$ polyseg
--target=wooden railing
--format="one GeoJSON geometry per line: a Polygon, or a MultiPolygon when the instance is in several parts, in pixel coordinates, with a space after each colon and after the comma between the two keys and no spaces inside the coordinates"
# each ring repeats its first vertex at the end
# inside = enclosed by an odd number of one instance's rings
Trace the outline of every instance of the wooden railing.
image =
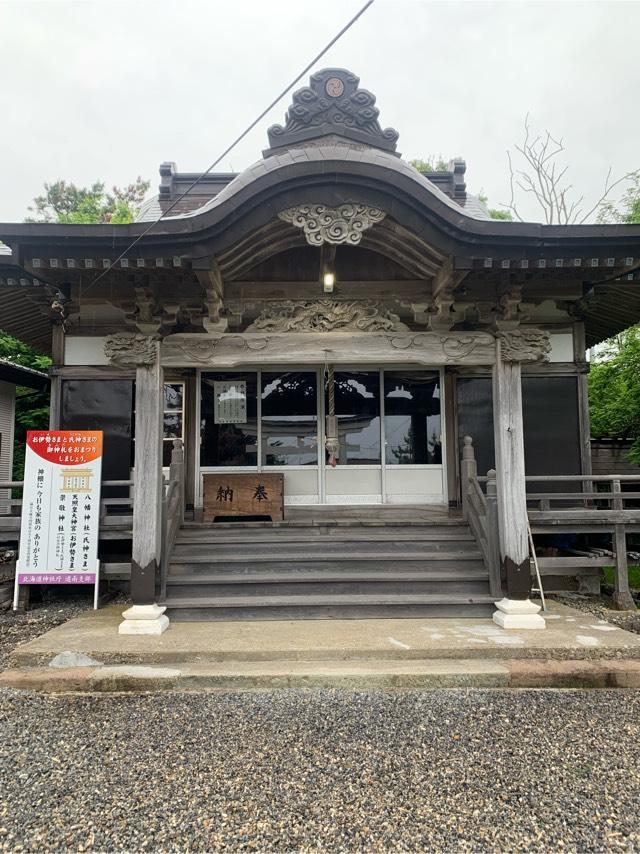
{"type": "Polygon", "coordinates": [[[483,491],[477,473],[477,466],[471,437],[465,436],[463,442],[461,468],[463,516],[468,523],[475,537],[481,551],[485,565],[489,573],[490,593],[498,598],[502,597],[502,587],[500,577],[500,562],[495,470],[489,470],[486,479],[486,495],[483,491]]]}
{"type": "MultiPolygon", "coordinates": [[[[572,553],[563,555],[536,555],[542,578],[557,585],[568,577],[577,579],[578,589],[587,592],[599,592],[601,568],[614,564],[613,606],[622,610],[635,609],[635,603],[629,588],[626,535],[630,532],[640,532],[640,490],[624,490],[624,486],[640,485],[640,475],[567,475],[541,476],[526,476],[528,513],[532,534],[537,535],[570,534],[581,535],[601,533],[611,535],[611,555],[596,554],[588,548],[565,550],[572,553]]],[[[500,590],[499,575],[499,537],[497,516],[495,471],[489,471],[486,477],[478,476],[473,444],[470,437],[464,437],[461,470],[463,515],[477,539],[490,575],[492,593],[500,590]]],[[[567,588],[551,587],[558,590],[567,588]]]]}
{"type": "MultiPolygon", "coordinates": [[[[128,494],[121,497],[102,497],[100,504],[100,523],[99,540],[130,540],[132,536],[132,514],[133,500],[131,496],[132,480],[103,480],[102,485],[103,491],[110,487],[126,488],[128,494]]],[[[24,481],[0,481],[0,494],[4,489],[9,491],[9,497],[0,496],[0,508],[9,509],[9,513],[0,513],[0,548],[4,544],[18,542],[20,533],[22,498],[14,496],[16,492],[22,491],[24,481]]],[[[121,579],[130,577],[130,562],[117,562],[101,562],[101,576],[110,579],[121,579]]]]}
{"type": "Polygon", "coordinates": [[[160,575],[160,598],[162,602],[165,598],[167,576],[170,559],[177,533],[184,520],[184,454],[181,440],[174,439],[168,479],[165,480],[162,507],[162,545],[160,575]]]}
{"type": "MultiPolygon", "coordinates": [[[[0,532],[5,531],[15,532],[20,530],[20,520],[22,504],[22,498],[13,496],[14,491],[23,491],[24,481],[0,481],[0,492],[7,490],[11,492],[8,497],[0,496],[0,507],[9,508],[9,513],[0,513],[0,532]]],[[[133,500],[130,494],[122,497],[102,497],[100,503],[100,523],[102,528],[104,522],[110,528],[115,522],[119,525],[127,524],[131,526],[131,511],[133,500]]],[[[126,487],[131,492],[133,480],[106,480],[101,482],[103,490],[109,487],[126,487]]]]}
{"type": "MultiPolygon", "coordinates": [[[[527,476],[527,499],[532,530],[538,534],[563,533],[576,534],[603,533],[611,535],[614,567],[614,587],[613,602],[616,607],[623,610],[636,608],[629,588],[626,534],[640,531],[640,490],[623,490],[624,485],[640,485],[640,475],[569,475],[564,476],[527,476]],[[557,491],[544,490],[545,485],[561,486],[557,491]],[[531,488],[535,483],[538,492],[531,488]]],[[[612,557],[587,555],[540,557],[539,562],[544,574],[560,574],[568,569],[599,567],[612,564],[612,557]]]]}

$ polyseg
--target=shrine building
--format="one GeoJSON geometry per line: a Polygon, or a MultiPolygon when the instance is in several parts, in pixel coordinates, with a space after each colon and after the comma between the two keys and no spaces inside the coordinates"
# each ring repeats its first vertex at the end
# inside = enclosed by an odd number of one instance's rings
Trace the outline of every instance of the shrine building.
{"type": "MultiPolygon", "coordinates": [[[[159,192],[129,225],[1,224],[0,236],[11,252],[0,256],[1,328],[51,355],[51,428],[104,430],[103,497],[108,498],[99,537],[105,577],[129,578],[133,606],[120,630],[160,632],[174,619],[218,619],[387,616],[492,612],[498,599],[510,603],[503,613],[533,615],[528,527],[530,478],[568,476],[579,493],[591,472],[586,350],[640,320],[640,225],[549,225],[492,220],[482,202],[467,192],[464,160],[453,160],[447,172],[421,173],[401,157],[398,132],[381,124],[375,98],[349,70],[325,69],[294,94],[283,123],[269,127],[267,147],[254,165],[237,174],[180,172],[173,161],[161,164],[159,192]]],[[[586,582],[566,564],[556,574],[570,590],[586,582]]],[[[536,534],[553,533],[553,519],[541,515],[533,526],[536,534]]]]}

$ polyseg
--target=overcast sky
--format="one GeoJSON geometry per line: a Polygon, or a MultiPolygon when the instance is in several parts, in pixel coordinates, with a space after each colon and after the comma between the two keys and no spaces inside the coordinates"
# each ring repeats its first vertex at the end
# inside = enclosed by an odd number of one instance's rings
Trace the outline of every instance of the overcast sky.
{"type": "MultiPolygon", "coordinates": [[[[173,159],[183,171],[203,171],[363,4],[359,0],[0,0],[0,221],[22,221],[32,200],[46,182],[61,178],[83,185],[98,179],[124,186],[139,174],[150,179],[156,193],[159,162],[173,159]]],[[[509,200],[505,148],[521,138],[523,118],[528,111],[533,125],[564,137],[572,180],[590,199],[598,195],[609,165],[619,174],[640,168],[640,65],[635,44],[640,27],[640,2],[574,2],[377,0],[317,67],[347,67],[376,95],[382,124],[400,131],[399,149],[407,159],[432,155],[465,157],[469,191],[484,189],[493,205],[509,200]]],[[[239,171],[254,162],[267,145],[266,127],[282,120],[290,99],[288,95],[218,168],[239,171]]],[[[535,206],[524,209],[529,219],[540,219],[535,206]]]]}

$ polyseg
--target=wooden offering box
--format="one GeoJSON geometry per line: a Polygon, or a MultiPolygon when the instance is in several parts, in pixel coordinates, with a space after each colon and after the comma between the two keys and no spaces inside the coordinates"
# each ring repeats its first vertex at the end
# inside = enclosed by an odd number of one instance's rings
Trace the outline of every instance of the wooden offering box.
{"type": "Polygon", "coordinates": [[[203,522],[213,522],[217,517],[242,516],[269,516],[272,521],[283,521],[283,497],[284,477],[283,473],[239,473],[221,474],[203,474],[203,522]]]}

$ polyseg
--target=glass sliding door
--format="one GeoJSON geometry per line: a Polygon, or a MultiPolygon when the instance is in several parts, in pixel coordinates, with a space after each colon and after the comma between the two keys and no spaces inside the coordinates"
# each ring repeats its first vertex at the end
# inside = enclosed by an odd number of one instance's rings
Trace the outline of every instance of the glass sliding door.
{"type": "MultiPolygon", "coordinates": [[[[287,367],[200,373],[200,472],[231,471],[275,471],[284,473],[285,504],[378,504],[383,503],[446,504],[443,464],[442,387],[440,372],[416,369],[352,369],[337,365],[334,369],[331,395],[327,368],[292,370],[287,367]],[[337,435],[336,458],[332,459],[325,448],[327,418],[333,410],[337,435]]],[[[175,433],[181,424],[181,400],[176,383],[175,398],[167,401],[167,426],[175,433]]]]}
{"type": "Polygon", "coordinates": [[[314,504],[319,502],[318,384],[317,371],[282,371],[261,371],[260,419],[261,449],[261,466],[271,471],[282,471],[284,475],[285,504],[314,504]]]}
{"type": "Polygon", "coordinates": [[[384,477],[385,499],[387,503],[445,503],[443,474],[441,377],[439,373],[431,371],[384,369],[383,374],[384,449],[384,477]]]}
{"type": "MultiPolygon", "coordinates": [[[[334,397],[338,444],[334,467],[330,463],[330,459],[326,451],[324,463],[325,499],[327,503],[382,503],[381,447],[380,370],[355,371],[336,368],[334,374],[334,397]]],[[[324,396],[325,414],[330,415],[330,388],[326,387],[324,396]]]]}
{"type": "Polygon", "coordinates": [[[384,371],[385,447],[385,461],[387,465],[409,465],[442,464],[440,395],[439,377],[433,373],[405,371],[384,371]]]}
{"type": "Polygon", "coordinates": [[[200,466],[206,468],[231,468],[256,467],[258,462],[257,372],[217,372],[213,373],[202,373],[201,381],[200,430],[200,466]]]}

